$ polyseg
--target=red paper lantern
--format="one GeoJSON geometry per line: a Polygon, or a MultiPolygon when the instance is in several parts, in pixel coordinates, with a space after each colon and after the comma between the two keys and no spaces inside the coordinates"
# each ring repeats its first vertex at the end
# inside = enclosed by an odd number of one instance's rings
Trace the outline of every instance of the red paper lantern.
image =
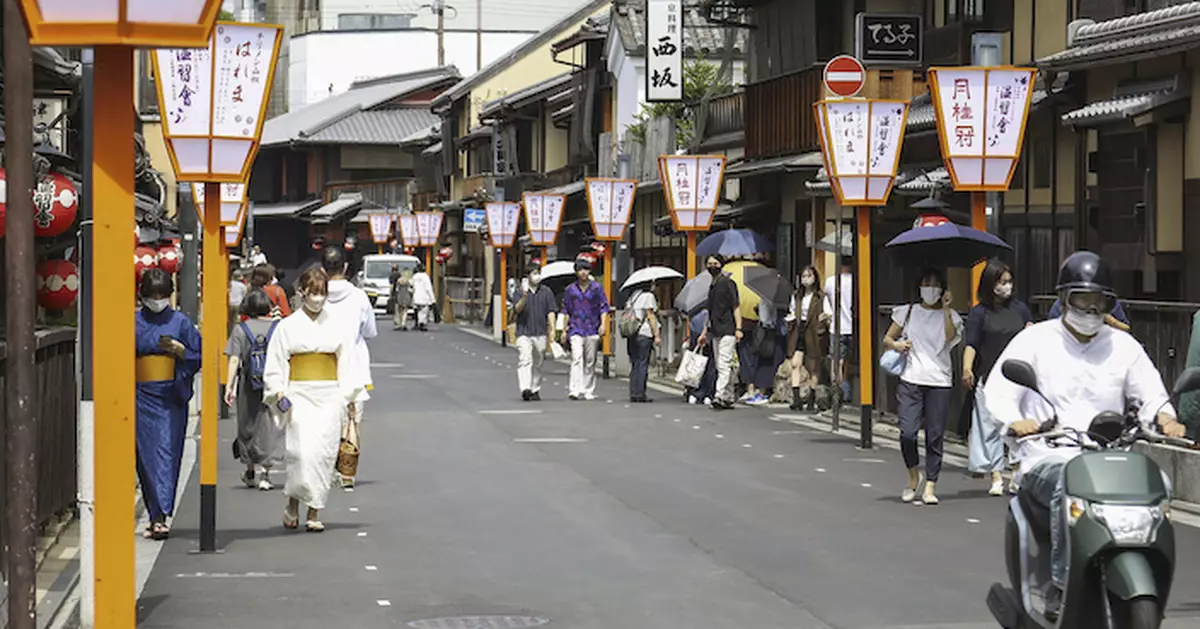
{"type": "Polygon", "coordinates": [[[39,179],[33,192],[34,210],[34,223],[35,235],[39,237],[53,237],[66,232],[74,222],[78,211],[78,196],[74,186],[68,178],[58,173],[51,173],[39,179]]]}
{"type": "Polygon", "coordinates": [[[921,214],[914,222],[914,228],[921,227],[934,227],[945,224],[950,223],[949,219],[945,216],[933,214],[921,214]]]}
{"type": "Polygon", "coordinates": [[[157,267],[163,270],[170,274],[176,274],[179,270],[181,262],[181,254],[179,248],[172,244],[166,244],[160,246],[157,251],[157,267]]]}
{"type": "Polygon", "coordinates": [[[140,282],[143,273],[148,269],[158,267],[158,255],[156,250],[147,246],[137,246],[134,251],[135,277],[140,282]]]}
{"type": "Polygon", "coordinates": [[[48,310],[65,310],[73,306],[78,296],[80,284],[77,265],[67,260],[48,260],[39,265],[37,271],[37,298],[39,305],[48,310]]]}

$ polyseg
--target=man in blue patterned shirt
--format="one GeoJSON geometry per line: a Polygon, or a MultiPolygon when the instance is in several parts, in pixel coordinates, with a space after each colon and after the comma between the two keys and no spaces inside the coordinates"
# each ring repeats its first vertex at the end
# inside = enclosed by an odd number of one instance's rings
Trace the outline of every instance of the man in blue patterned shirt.
{"type": "Polygon", "coordinates": [[[565,327],[571,354],[571,362],[568,397],[572,400],[594,400],[596,384],[595,368],[600,334],[607,329],[610,306],[602,286],[590,279],[591,265],[585,260],[576,260],[575,269],[578,280],[567,287],[563,300],[562,314],[568,319],[565,327]]]}

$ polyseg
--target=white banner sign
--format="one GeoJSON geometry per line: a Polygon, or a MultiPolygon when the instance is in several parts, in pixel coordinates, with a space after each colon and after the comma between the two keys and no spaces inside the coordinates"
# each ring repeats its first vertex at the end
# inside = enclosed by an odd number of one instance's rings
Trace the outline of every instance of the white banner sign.
{"type": "MultiPolygon", "coordinates": [[[[237,183],[223,183],[220,189],[220,221],[222,225],[231,225],[236,223],[246,201],[247,188],[245,184],[237,183]]],[[[205,183],[192,183],[193,197],[199,214],[202,218],[205,200],[205,183]]]]}
{"type": "Polygon", "coordinates": [[[398,224],[402,242],[405,247],[416,247],[421,246],[421,242],[418,225],[418,220],[416,215],[409,214],[398,216],[398,224]]]}
{"type": "Polygon", "coordinates": [[[648,0],[646,8],[646,100],[651,102],[670,101],[681,101],[683,97],[683,32],[684,0],[648,0]]]}
{"type": "Polygon", "coordinates": [[[669,209],[676,229],[682,231],[705,231],[709,229],[719,202],[721,185],[726,158],[722,156],[660,156],[660,168],[669,209]]]}
{"type": "Polygon", "coordinates": [[[566,195],[552,195],[526,194],[523,197],[527,225],[531,244],[537,246],[551,246],[555,244],[560,227],[566,199],[566,195]]]}
{"type": "Polygon", "coordinates": [[[486,210],[489,238],[493,247],[506,248],[513,246],[519,225],[521,210],[521,205],[517,203],[501,202],[486,203],[486,210]]]}
{"type": "Polygon", "coordinates": [[[637,184],[636,180],[628,180],[597,178],[586,179],[587,200],[595,238],[602,241],[623,239],[632,213],[637,184]]]}
{"type": "Polygon", "coordinates": [[[1006,190],[1020,155],[1026,120],[1037,70],[1022,68],[938,68],[930,71],[943,157],[956,189],[980,191],[987,190],[1006,190]]]}
{"type": "Polygon", "coordinates": [[[370,214],[368,218],[372,239],[375,244],[382,244],[387,242],[390,235],[392,220],[392,216],[388,214],[370,214]]]}

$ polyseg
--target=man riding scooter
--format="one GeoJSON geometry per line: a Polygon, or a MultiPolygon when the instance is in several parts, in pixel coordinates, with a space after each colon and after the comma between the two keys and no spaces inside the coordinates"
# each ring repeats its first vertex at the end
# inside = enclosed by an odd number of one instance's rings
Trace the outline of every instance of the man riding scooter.
{"type": "MultiPolygon", "coordinates": [[[[1102,413],[1123,411],[1132,400],[1141,403],[1138,419],[1144,427],[1156,424],[1167,437],[1182,437],[1186,429],[1177,420],[1161,376],[1141,345],[1130,334],[1105,325],[1105,317],[1112,309],[1116,299],[1105,262],[1095,253],[1080,250],[1067,258],[1060,268],[1057,291],[1064,308],[1064,317],[1035,324],[1015,336],[996,364],[1011,360],[1022,361],[1034,367],[1040,394],[1005,378],[989,378],[984,391],[990,415],[1005,424],[1006,432],[1019,437],[1036,434],[1057,414],[1057,426],[1086,434],[1093,419],[1102,413]]],[[[1013,456],[1020,460],[1021,490],[1050,511],[1051,571],[1052,585],[1046,593],[1045,615],[1052,623],[1060,613],[1067,574],[1067,534],[1064,515],[1064,469],[1068,461],[1083,452],[1078,446],[1049,444],[1039,440],[1024,440],[1013,448],[1013,456]]]]}

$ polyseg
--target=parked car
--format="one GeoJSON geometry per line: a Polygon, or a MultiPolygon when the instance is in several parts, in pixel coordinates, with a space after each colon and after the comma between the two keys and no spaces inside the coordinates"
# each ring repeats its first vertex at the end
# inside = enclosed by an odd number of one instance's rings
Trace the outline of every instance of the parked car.
{"type": "Polygon", "coordinates": [[[392,288],[390,282],[390,278],[393,266],[398,267],[401,272],[414,269],[421,260],[415,256],[398,254],[371,254],[363,257],[362,268],[359,272],[356,279],[358,284],[367,294],[375,308],[388,309],[388,304],[392,288]]]}

